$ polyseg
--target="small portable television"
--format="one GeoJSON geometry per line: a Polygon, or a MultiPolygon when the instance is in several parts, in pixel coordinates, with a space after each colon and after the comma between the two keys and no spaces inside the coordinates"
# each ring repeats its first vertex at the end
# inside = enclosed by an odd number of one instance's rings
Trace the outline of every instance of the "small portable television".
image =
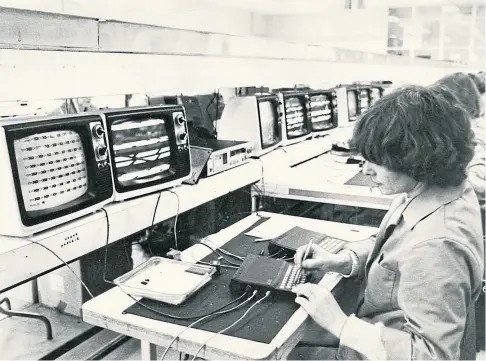
{"type": "Polygon", "coordinates": [[[120,201],[179,185],[191,175],[191,165],[188,132],[184,108],[179,105],[165,105],[111,110],[103,112],[107,126],[108,143],[113,165],[114,201],[120,201]]]}
{"type": "Polygon", "coordinates": [[[248,141],[253,144],[253,148],[252,157],[259,157],[271,151],[279,146],[282,140],[282,130],[281,125],[282,119],[279,113],[279,97],[275,94],[256,94],[248,96],[238,96],[228,99],[221,117],[217,124],[217,134],[219,140],[248,141]]]}
{"type": "Polygon", "coordinates": [[[338,120],[338,127],[345,127],[353,125],[357,119],[360,114],[360,99],[361,95],[359,85],[340,85],[335,88],[337,98],[338,120]]]}
{"type": "Polygon", "coordinates": [[[314,137],[325,134],[329,130],[337,127],[337,116],[336,95],[333,89],[328,90],[308,90],[309,102],[309,117],[310,119],[312,132],[314,137]]]}
{"type": "Polygon", "coordinates": [[[0,205],[0,235],[25,237],[48,229],[96,211],[112,201],[114,194],[109,154],[107,144],[105,126],[100,115],[86,113],[81,115],[69,115],[50,117],[13,118],[0,120],[0,164],[3,195],[0,205]]]}
{"type": "Polygon", "coordinates": [[[384,94],[384,90],[381,86],[377,85],[372,85],[370,89],[370,106],[375,104],[384,94]]]}
{"type": "Polygon", "coordinates": [[[282,131],[282,138],[281,145],[288,145],[297,143],[311,137],[312,135],[312,126],[308,115],[309,99],[306,91],[292,90],[283,90],[275,89],[274,92],[279,96],[279,114],[282,114],[282,119],[281,123],[282,131]]]}
{"type": "Polygon", "coordinates": [[[368,86],[359,86],[359,115],[361,115],[365,113],[371,105],[371,94],[372,88],[368,86]]]}

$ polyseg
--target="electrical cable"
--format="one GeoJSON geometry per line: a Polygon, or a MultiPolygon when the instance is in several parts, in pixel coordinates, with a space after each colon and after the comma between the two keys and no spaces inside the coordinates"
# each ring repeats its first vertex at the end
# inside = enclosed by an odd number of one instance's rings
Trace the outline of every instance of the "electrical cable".
{"type": "Polygon", "coordinates": [[[177,231],[177,225],[180,209],[180,202],[179,195],[175,192],[170,189],[167,189],[167,191],[175,195],[177,200],[177,208],[176,215],[174,221],[173,229],[174,233],[175,249],[178,250],[179,250],[178,244],[177,231]]]}
{"type": "Polygon", "coordinates": [[[42,244],[35,241],[29,240],[31,243],[39,246],[47,250],[63,263],[75,277],[77,279],[87,292],[91,298],[94,298],[94,296],[90,290],[84,282],[79,275],[77,275],[75,271],[68,265],[66,261],[65,261],[58,255],[52,250],[48,247],[42,244]]]}
{"type": "MultiPolygon", "coordinates": [[[[263,162],[259,157],[258,159],[261,165],[261,176],[262,192],[261,196],[262,202],[262,207],[264,210],[265,206],[266,188],[265,182],[264,167],[264,166],[263,162]]],[[[257,209],[257,213],[258,215],[258,211],[257,209]]]]}
{"type": "MultiPolygon", "coordinates": [[[[151,225],[149,229],[151,230],[149,232],[154,232],[154,229],[155,219],[159,203],[161,198],[162,192],[161,190],[158,194],[157,200],[154,209],[152,217],[151,225]]],[[[151,248],[150,242],[148,242],[148,237],[149,233],[147,235],[147,245],[152,256],[153,254],[153,252],[151,248]]],[[[108,223],[108,219],[107,217],[107,221],[108,223]]],[[[103,210],[105,209],[103,208],[102,208],[103,210]]],[[[138,242],[141,243],[143,242],[138,242]]]]}
{"type": "MultiPolygon", "coordinates": [[[[218,266],[224,268],[239,269],[239,267],[238,266],[228,265],[221,264],[218,266]]],[[[214,267],[214,265],[210,263],[202,261],[196,261],[198,260],[194,261],[198,264],[200,264],[214,267]]]]}
{"type": "Polygon", "coordinates": [[[237,255],[224,249],[223,248],[218,246],[213,242],[211,241],[210,237],[204,237],[199,241],[200,243],[205,242],[207,242],[213,245],[218,250],[222,253],[231,257],[238,259],[242,261],[246,258],[245,257],[237,255]]]}
{"type": "Polygon", "coordinates": [[[243,298],[246,294],[246,292],[234,300],[210,312],[201,315],[191,316],[179,316],[166,313],[157,310],[146,305],[142,303],[113,282],[107,279],[106,275],[108,247],[109,241],[110,224],[108,214],[108,212],[103,208],[100,209],[105,212],[107,228],[106,237],[105,251],[104,258],[103,279],[105,282],[116,286],[126,295],[132,299],[135,303],[144,308],[159,315],[170,318],[174,319],[183,320],[189,320],[201,318],[222,310],[227,307],[237,302],[243,298]]]}
{"type": "Polygon", "coordinates": [[[163,361],[168,351],[174,342],[185,332],[200,322],[201,322],[206,319],[211,317],[231,312],[245,305],[251,301],[256,295],[257,291],[255,290],[252,295],[247,298],[246,300],[235,306],[227,310],[216,312],[210,315],[205,316],[197,320],[186,327],[172,339],[163,354],[160,361],[163,361]]]}
{"type": "Polygon", "coordinates": [[[224,329],[214,334],[205,341],[197,351],[193,357],[192,360],[193,361],[197,358],[197,356],[201,350],[205,347],[208,342],[218,335],[223,333],[233,327],[238,323],[244,319],[251,310],[263,301],[270,296],[270,291],[265,292],[265,296],[260,299],[253,304],[242,316],[230,325],[224,329]]]}
{"type": "Polygon", "coordinates": [[[223,259],[221,260],[223,260],[231,265],[238,266],[240,266],[240,264],[239,264],[227,259],[219,254],[216,249],[206,244],[207,243],[198,242],[197,244],[203,245],[204,246],[208,248],[214,253],[220,257],[223,259]]]}

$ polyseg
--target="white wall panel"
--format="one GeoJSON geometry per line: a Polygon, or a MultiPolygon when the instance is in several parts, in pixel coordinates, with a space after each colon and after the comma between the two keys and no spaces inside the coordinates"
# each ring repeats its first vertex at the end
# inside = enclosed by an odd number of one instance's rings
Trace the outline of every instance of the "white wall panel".
{"type": "Polygon", "coordinates": [[[369,52],[386,53],[388,19],[387,9],[374,9],[372,10],[346,10],[325,12],[316,14],[296,15],[277,15],[269,18],[268,33],[269,36],[295,42],[304,42],[312,44],[323,44],[346,48],[364,50],[369,52]]]}
{"type": "Polygon", "coordinates": [[[20,9],[41,11],[61,14],[137,23],[219,33],[241,35],[250,35],[252,31],[252,16],[251,11],[214,5],[201,0],[145,0],[141,1],[129,0],[0,0],[0,6],[20,9]]]}
{"type": "Polygon", "coordinates": [[[14,9],[0,8],[0,43],[14,46],[47,47],[61,47],[78,48],[97,49],[98,43],[98,23],[96,19],[83,18],[39,12],[25,11],[14,9]]]}

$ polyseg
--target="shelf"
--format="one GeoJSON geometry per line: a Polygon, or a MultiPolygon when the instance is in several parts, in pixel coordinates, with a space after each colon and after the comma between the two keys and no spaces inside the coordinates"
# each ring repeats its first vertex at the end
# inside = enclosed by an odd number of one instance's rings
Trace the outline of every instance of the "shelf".
{"type": "MultiPolygon", "coordinates": [[[[0,292],[62,265],[61,261],[37,243],[49,248],[65,261],[70,262],[104,246],[106,242],[107,226],[104,212],[100,211],[26,238],[0,237],[0,292]]],[[[261,179],[261,165],[256,163],[249,163],[208,178],[203,178],[197,185],[183,185],[168,190],[162,191],[155,215],[155,224],[171,218],[178,213],[182,213],[243,187],[254,183],[261,179]]],[[[112,243],[151,226],[157,200],[157,193],[122,202],[110,204],[105,207],[108,214],[110,226],[110,232],[109,242],[112,243]]]]}

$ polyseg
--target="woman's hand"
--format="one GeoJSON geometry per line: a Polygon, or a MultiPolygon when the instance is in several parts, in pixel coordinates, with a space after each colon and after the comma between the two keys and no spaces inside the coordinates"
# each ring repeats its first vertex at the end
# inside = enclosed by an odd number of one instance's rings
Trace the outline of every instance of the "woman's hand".
{"type": "Polygon", "coordinates": [[[341,332],[348,317],[339,306],[331,292],[323,286],[319,285],[306,283],[294,287],[293,292],[297,295],[295,302],[302,306],[302,307],[317,324],[331,333],[338,338],[340,338],[341,332]]]}
{"type": "Polygon", "coordinates": [[[335,272],[343,274],[349,274],[352,266],[352,259],[348,254],[341,252],[337,254],[331,253],[317,245],[313,244],[311,248],[307,259],[303,260],[305,250],[307,246],[303,246],[298,248],[294,256],[294,263],[298,265],[301,264],[304,269],[311,270],[321,270],[325,272],[335,272]]]}

